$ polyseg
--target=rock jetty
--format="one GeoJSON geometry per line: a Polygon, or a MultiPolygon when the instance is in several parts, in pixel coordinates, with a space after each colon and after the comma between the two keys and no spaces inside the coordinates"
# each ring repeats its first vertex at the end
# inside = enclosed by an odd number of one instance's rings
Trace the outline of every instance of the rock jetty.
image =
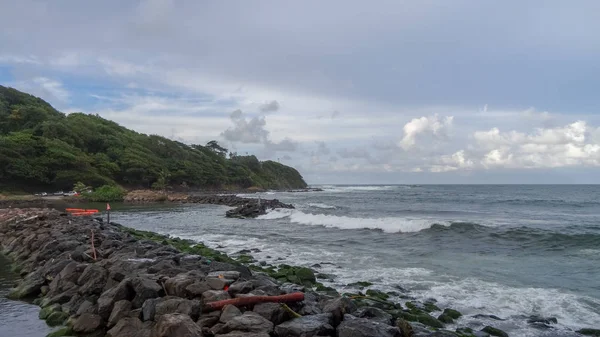
{"type": "MultiPolygon", "coordinates": [[[[99,219],[69,216],[56,210],[46,209],[13,209],[0,209],[0,245],[2,252],[12,259],[15,270],[23,279],[11,293],[12,298],[33,300],[42,308],[39,316],[52,326],[62,326],[50,336],[129,337],[190,337],[211,336],[234,337],[297,337],[326,336],[349,337],[407,337],[506,336],[504,332],[491,326],[477,332],[465,327],[451,331],[446,329],[460,319],[461,313],[455,310],[437,307],[434,301],[397,303],[389,299],[396,295],[368,288],[365,293],[343,294],[319,284],[313,270],[305,267],[281,266],[259,266],[246,256],[235,259],[197,243],[133,229],[114,223],[104,223],[99,219]],[[209,310],[207,303],[235,298],[255,296],[275,296],[303,292],[304,301],[286,304],[264,303],[238,307],[228,304],[220,310],[209,310]]],[[[369,287],[364,281],[360,286],[369,287]]]]}

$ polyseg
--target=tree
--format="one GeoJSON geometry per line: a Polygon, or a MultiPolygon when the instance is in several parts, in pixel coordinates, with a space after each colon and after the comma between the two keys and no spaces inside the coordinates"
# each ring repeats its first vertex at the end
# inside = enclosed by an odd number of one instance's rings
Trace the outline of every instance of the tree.
{"type": "Polygon", "coordinates": [[[156,190],[160,190],[164,193],[166,194],[166,190],[169,182],[170,174],[166,169],[162,169],[159,173],[158,178],[151,187],[156,190]]]}
{"type": "Polygon", "coordinates": [[[212,140],[206,144],[206,146],[207,148],[223,157],[224,157],[227,155],[228,151],[228,149],[223,147],[219,145],[217,141],[213,140],[212,140]]]}
{"type": "Polygon", "coordinates": [[[81,193],[91,189],[91,188],[87,186],[83,183],[80,181],[79,181],[74,185],[73,190],[74,191],[78,193],[81,193]]]}

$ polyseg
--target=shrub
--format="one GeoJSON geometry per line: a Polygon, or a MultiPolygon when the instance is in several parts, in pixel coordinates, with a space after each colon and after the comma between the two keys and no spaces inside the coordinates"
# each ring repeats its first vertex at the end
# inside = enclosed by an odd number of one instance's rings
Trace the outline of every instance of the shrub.
{"type": "Polygon", "coordinates": [[[85,196],[89,201],[98,202],[122,201],[126,193],[124,189],[118,186],[109,185],[105,185],[98,188],[91,193],[85,194],[85,196]]]}

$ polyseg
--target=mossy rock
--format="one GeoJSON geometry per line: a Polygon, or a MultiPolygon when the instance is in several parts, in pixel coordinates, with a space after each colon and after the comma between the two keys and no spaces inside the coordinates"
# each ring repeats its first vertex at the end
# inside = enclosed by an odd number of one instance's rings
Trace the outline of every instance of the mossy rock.
{"type": "Polygon", "coordinates": [[[57,337],[70,336],[72,333],[72,329],[68,327],[64,327],[62,328],[57,330],[50,333],[45,336],[47,337],[57,337]]]}
{"type": "Polygon", "coordinates": [[[46,323],[50,326],[58,326],[63,325],[65,321],[69,318],[69,314],[64,312],[59,312],[55,311],[50,314],[46,319],[46,323]]]}
{"type": "Polygon", "coordinates": [[[444,323],[449,324],[453,323],[454,321],[452,317],[444,313],[442,313],[442,314],[438,316],[438,320],[439,320],[444,323]]]}
{"type": "Polygon", "coordinates": [[[417,315],[418,321],[419,322],[428,326],[435,328],[443,328],[444,324],[439,320],[427,314],[424,313],[422,314],[417,315]]]}
{"type": "Polygon", "coordinates": [[[407,321],[414,322],[418,322],[419,320],[419,319],[418,315],[413,314],[408,312],[403,312],[400,314],[403,319],[407,321]]]}
{"type": "Polygon", "coordinates": [[[360,289],[361,289],[372,286],[373,285],[371,282],[363,281],[358,281],[360,282],[356,282],[348,284],[348,286],[353,287],[357,287],[360,289]]]}
{"type": "Polygon", "coordinates": [[[240,255],[237,259],[238,262],[247,264],[252,263],[255,261],[253,257],[249,255],[240,255]]]}
{"type": "Polygon", "coordinates": [[[55,304],[48,306],[41,309],[39,313],[39,318],[43,320],[47,319],[53,312],[60,312],[61,310],[61,305],[59,304],[55,304]]]}
{"type": "Polygon", "coordinates": [[[452,309],[446,308],[443,313],[444,314],[452,318],[453,319],[457,319],[461,317],[462,315],[459,311],[452,309]]]}
{"type": "Polygon", "coordinates": [[[434,311],[441,311],[441,309],[434,304],[432,303],[424,303],[425,311],[426,311],[430,313],[434,311]]]}
{"type": "Polygon", "coordinates": [[[502,337],[509,337],[509,335],[505,332],[501,330],[490,326],[487,326],[480,331],[482,331],[487,333],[493,336],[502,337]]]}
{"type": "Polygon", "coordinates": [[[295,273],[298,278],[303,282],[309,282],[312,284],[316,283],[316,278],[314,272],[309,268],[304,267],[300,267],[296,269],[295,273]]]}
{"type": "Polygon", "coordinates": [[[595,329],[585,328],[587,329],[583,329],[576,331],[576,332],[583,335],[590,336],[600,337],[600,329],[595,329]]]}
{"type": "Polygon", "coordinates": [[[377,298],[383,300],[387,300],[390,296],[387,294],[381,291],[373,289],[370,289],[366,291],[366,295],[369,296],[377,298]]]}

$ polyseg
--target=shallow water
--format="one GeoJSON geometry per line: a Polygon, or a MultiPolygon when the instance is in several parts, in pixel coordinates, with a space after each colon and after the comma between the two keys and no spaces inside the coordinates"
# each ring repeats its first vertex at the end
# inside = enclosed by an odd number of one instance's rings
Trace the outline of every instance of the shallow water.
{"type": "Polygon", "coordinates": [[[40,307],[24,302],[10,300],[6,298],[10,288],[13,286],[17,279],[17,275],[13,274],[10,270],[10,265],[8,260],[0,254],[0,337],[43,337],[52,331],[43,321],[38,319],[39,311],[40,307]]]}

